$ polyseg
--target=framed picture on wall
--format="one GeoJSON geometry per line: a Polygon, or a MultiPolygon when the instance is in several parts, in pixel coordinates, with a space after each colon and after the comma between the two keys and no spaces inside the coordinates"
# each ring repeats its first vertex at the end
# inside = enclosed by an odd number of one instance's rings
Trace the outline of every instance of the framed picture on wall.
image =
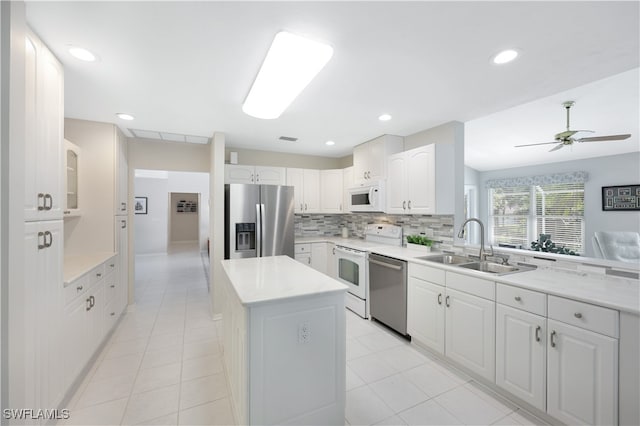
{"type": "Polygon", "coordinates": [[[134,211],[136,215],[139,214],[147,214],[147,197],[135,197],[134,206],[134,211]]]}
{"type": "Polygon", "coordinates": [[[620,186],[616,186],[602,187],[602,211],[621,211],[640,210],[640,185],[624,185],[620,186]]]}

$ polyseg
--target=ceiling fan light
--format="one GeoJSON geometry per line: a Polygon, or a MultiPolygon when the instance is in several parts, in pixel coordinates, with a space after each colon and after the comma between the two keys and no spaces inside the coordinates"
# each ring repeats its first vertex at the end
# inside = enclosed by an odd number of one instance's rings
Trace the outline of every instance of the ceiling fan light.
{"type": "Polygon", "coordinates": [[[254,117],[264,119],[274,119],[279,117],[283,112],[321,70],[333,55],[333,48],[329,45],[283,31],[276,35],[256,78],[242,107],[243,112],[254,117]]]}
{"type": "Polygon", "coordinates": [[[496,64],[500,65],[508,63],[516,59],[519,55],[518,51],[512,49],[508,49],[501,52],[500,52],[493,57],[493,63],[496,64]]]}

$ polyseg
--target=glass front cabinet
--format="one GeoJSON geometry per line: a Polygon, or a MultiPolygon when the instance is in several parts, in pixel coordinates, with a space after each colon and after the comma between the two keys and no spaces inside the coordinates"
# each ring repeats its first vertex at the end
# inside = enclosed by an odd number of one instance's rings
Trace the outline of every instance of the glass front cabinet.
{"type": "Polygon", "coordinates": [[[66,192],[64,213],[64,217],[81,216],[79,193],[79,175],[80,153],[80,148],[74,144],[65,139],[65,184],[66,192]]]}

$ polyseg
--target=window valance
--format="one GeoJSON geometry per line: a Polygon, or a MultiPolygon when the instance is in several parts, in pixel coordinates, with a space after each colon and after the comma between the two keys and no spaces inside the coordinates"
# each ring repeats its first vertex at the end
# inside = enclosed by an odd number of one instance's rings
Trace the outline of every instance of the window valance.
{"type": "Polygon", "coordinates": [[[588,173],[583,171],[575,171],[577,172],[559,173],[533,176],[496,179],[487,180],[485,184],[486,188],[502,188],[522,186],[545,185],[563,183],[585,183],[588,179],[588,173]]]}

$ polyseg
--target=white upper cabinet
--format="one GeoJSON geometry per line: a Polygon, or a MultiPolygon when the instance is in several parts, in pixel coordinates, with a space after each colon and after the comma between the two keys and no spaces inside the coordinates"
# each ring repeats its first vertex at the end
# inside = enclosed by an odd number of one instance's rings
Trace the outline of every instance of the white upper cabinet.
{"type": "Polygon", "coordinates": [[[64,154],[65,166],[65,187],[66,193],[64,211],[64,217],[78,216],[81,214],[80,209],[80,200],[79,193],[80,177],[79,173],[80,165],[80,148],[67,140],[64,140],[64,144],[65,150],[64,154]]]}
{"type": "Polygon", "coordinates": [[[334,169],[332,170],[320,170],[320,209],[322,213],[344,213],[343,205],[343,169],[334,169]]]}
{"type": "Polygon", "coordinates": [[[25,141],[24,145],[26,162],[25,167],[25,217],[26,221],[62,219],[64,201],[63,145],[64,95],[64,75],[62,66],[41,41],[31,32],[27,30],[25,56],[25,141]]]}
{"type": "Polygon", "coordinates": [[[363,185],[370,181],[385,179],[387,175],[387,157],[403,150],[403,138],[398,136],[388,135],[384,135],[377,138],[354,147],[353,156],[354,185],[363,185]]]}
{"type": "Polygon", "coordinates": [[[435,160],[435,146],[432,144],[390,156],[388,160],[387,193],[387,212],[398,214],[436,214],[435,160]]]}
{"type": "Polygon", "coordinates": [[[350,167],[343,169],[343,212],[349,212],[350,200],[349,188],[354,186],[353,173],[353,167],[350,167]]]}
{"type": "Polygon", "coordinates": [[[233,183],[252,184],[285,185],[286,183],[286,168],[278,167],[242,165],[225,164],[225,183],[229,184],[233,183]]]}
{"type": "Polygon", "coordinates": [[[320,170],[292,168],[286,168],[286,185],[294,187],[294,193],[295,213],[320,213],[320,170]]]}

